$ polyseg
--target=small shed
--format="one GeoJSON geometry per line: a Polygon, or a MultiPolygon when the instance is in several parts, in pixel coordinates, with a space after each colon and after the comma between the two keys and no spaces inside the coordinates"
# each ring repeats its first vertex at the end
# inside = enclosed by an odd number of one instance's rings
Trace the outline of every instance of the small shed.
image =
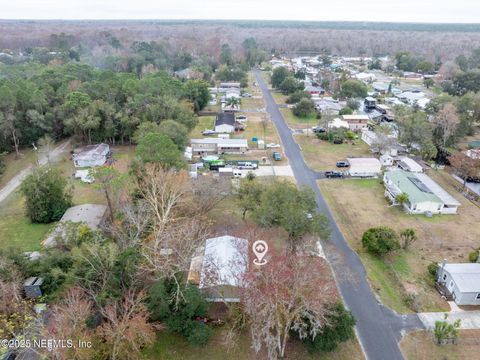
{"type": "Polygon", "coordinates": [[[42,296],[41,285],[42,287],[43,282],[43,278],[39,277],[29,277],[24,283],[24,289],[25,295],[29,298],[34,299],[42,296]]]}
{"type": "Polygon", "coordinates": [[[423,171],[423,167],[413,159],[406,157],[401,157],[397,164],[397,166],[403,170],[416,173],[422,173],[423,171]]]}
{"type": "Polygon", "coordinates": [[[80,151],[73,154],[74,167],[90,167],[101,166],[105,164],[110,154],[110,149],[108,144],[101,143],[103,144],[89,145],[81,149],[80,151]]]}

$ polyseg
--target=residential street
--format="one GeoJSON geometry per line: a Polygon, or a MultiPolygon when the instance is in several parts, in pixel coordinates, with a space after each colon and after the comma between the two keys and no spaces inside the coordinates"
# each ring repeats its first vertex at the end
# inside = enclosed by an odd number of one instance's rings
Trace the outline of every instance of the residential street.
{"type": "Polygon", "coordinates": [[[318,211],[326,215],[330,221],[331,227],[331,237],[330,242],[334,245],[336,252],[335,256],[326,252],[331,263],[342,295],[348,308],[352,311],[357,321],[357,334],[368,360],[382,360],[387,359],[392,360],[403,359],[397,343],[403,331],[423,327],[416,315],[401,316],[386,308],[378,302],[367,281],[365,270],[357,254],[350,248],[335,222],[329,209],[317,185],[316,181],[319,177],[317,173],[311,170],[304,162],[300,148],[294,140],[292,134],[276,104],[259,70],[255,70],[256,79],[263,93],[267,108],[281,138],[284,149],[298,184],[302,186],[308,186],[314,190],[318,206],[318,211]],[[348,273],[351,276],[343,276],[348,273]]]}
{"type": "MultiPolygon", "coordinates": [[[[21,171],[7,183],[4,187],[0,189],[0,203],[4,200],[18,188],[23,180],[31,173],[33,166],[29,166],[29,167],[21,171]]],[[[64,142],[55,148],[50,152],[50,161],[55,162],[59,160],[61,156],[67,150],[70,143],[70,140],[64,142]]],[[[46,155],[41,155],[39,161],[40,165],[44,165],[47,164],[48,160],[46,155]]]]}

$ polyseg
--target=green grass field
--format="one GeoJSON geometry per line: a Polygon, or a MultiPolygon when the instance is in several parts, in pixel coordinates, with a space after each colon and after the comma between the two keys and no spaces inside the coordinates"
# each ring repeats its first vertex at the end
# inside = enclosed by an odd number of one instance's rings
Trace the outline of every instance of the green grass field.
{"type": "Polygon", "coordinates": [[[210,130],[214,128],[215,116],[201,116],[203,117],[198,117],[198,123],[194,129],[190,132],[189,137],[190,138],[201,138],[203,137],[202,132],[206,129],[210,129],[210,130]]]}
{"type": "Polygon", "coordinates": [[[313,113],[308,116],[304,118],[301,118],[294,115],[291,109],[287,108],[281,108],[280,110],[289,126],[293,128],[307,128],[317,124],[319,120],[316,118],[316,114],[314,113],[313,113]]]}

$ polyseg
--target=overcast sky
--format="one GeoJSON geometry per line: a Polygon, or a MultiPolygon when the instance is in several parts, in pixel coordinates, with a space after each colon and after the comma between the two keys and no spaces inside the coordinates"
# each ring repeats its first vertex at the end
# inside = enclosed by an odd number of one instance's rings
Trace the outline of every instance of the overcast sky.
{"type": "Polygon", "coordinates": [[[480,0],[474,0],[284,0],[94,0],[0,0],[0,19],[7,19],[247,19],[312,20],[375,21],[400,22],[427,22],[478,23],[480,18],[480,0]]]}

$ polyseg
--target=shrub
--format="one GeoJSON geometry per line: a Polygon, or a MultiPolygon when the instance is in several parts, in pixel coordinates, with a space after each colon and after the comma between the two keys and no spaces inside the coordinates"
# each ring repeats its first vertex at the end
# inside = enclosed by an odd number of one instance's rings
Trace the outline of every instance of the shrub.
{"type": "Polygon", "coordinates": [[[306,117],[311,114],[315,111],[315,106],[312,100],[306,99],[302,99],[293,109],[293,114],[299,117],[306,117]]]}
{"type": "Polygon", "coordinates": [[[2,176],[5,171],[6,167],[6,166],[2,158],[0,156],[0,176],[2,176]]]}
{"type": "Polygon", "coordinates": [[[445,314],[444,321],[435,321],[435,326],[433,330],[434,335],[437,345],[442,345],[449,342],[453,343],[457,340],[461,321],[462,320],[458,319],[452,324],[450,324],[446,321],[449,315],[445,314]]]}
{"type": "Polygon", "coordinates": [[[370,253],[381,256],[395,250],[399,250],[400,246],[396,232],[392,229],[387,227],[376,227],[368,230],[363,234],[362,239],[362,246],[370,253]]]}
{"type": "Polygon", "coordinates": [[[212,329],[204,323],[197,321],[193,321],[191,327],[187,336],[187,340],[190,344],[198,346],[203,346],[207,344],[209,339],[212,334],[212,329]]]}
{"type": "Polygon", "coordinates": [[[353,114],[353,110],[349,107],[347,106],[343,108],[339,111],[339,115],[349,115],[353,114]]]}
{"type": "Polygon", "coordinates": [[[67,209],[72,205],[72,194],[71,189],[67,185],[67,180],[58,169],[46,167],[39,167],[23,181],[20,188],[21,193],[25,196],[26,213],[32,222],[37,223],[48,223],[59,220],[67,209]]]}
{"type": "Polygon", "coordinates": [[[286,101],[287,104],[295,104],[299,102],[304,98],[309,99],[311,98],[311,95],[303,91],[296,91],[289,96],[286,101]]]}
{"type": "Polygon", "coordinates": [[[468,256],[469,261],[472,263],[476,263],[478,261],[479,255],[479,250],[475,250],[475,251],[470,252],[468,256]]]}
{"type": "Polygon", "coordinates": [[[313,339],[310,337],[304,341],[311,352],[329,352],[333,351],[337,348],[339,343],[346,341],[350,339],[354,338],[354,328],[356,321],[350,311],[346,310],[342,302],[335,305],[333,314],[327,316],[328,318],[329,325],[322,328],[321,332],[313,339]]]}
{"type": "Polygon", "coordinates": [[[437,277],[438,264],[435,262],[431,262],[427,267],[428,272],[431,278],[436,281],[437,277]]]}
{"type": "Polygon", "coordinates": [[[326,132],[322,132],[324,133],[317,133],[316,135],[318,139],[326,141],[329,141],[329,134],[326,132]]]}

